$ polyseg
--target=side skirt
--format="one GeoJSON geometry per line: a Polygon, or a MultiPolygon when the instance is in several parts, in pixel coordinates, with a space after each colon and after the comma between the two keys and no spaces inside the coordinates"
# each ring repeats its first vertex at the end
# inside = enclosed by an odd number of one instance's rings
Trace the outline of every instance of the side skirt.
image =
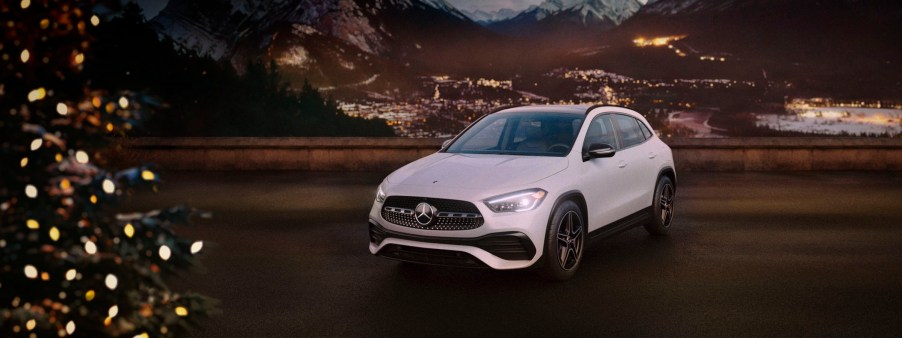
{"type": "Polygon", "coordinates": [[[650,206],[637,212],[590,232],[588,238],[592,242],[611,237],[634,227],[643,225],[650,221],[651,221],[651,206],[650,206]]]}

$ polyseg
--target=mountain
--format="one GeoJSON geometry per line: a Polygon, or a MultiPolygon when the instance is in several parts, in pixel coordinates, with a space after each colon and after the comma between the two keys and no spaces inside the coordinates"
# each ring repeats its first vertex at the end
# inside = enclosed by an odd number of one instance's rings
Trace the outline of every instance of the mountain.
{"type": "Polygon", "coordinates": [[[230,63],[240,70],[250,61],[259,59],[275,61],[290,78],[307,78],[319,86],[338,86],[370,83],[378,78],[383,80],[411,69],[425,70],[460,67],[472,57],[472,49],[491,44],[497,36],[471,20],[461,12],[443,0],[202,0],[171,0],[152,22],[160,33],[171,38],[180,46],[230,63]]]}
{"type": "Polygon", "coordinates": [[[540,4],[532,6],[516,16],[509,19],[496,22],[488,26],[494,30],[505,34],[519,36],[550,36],[557,37],[564,36],[585,35],[591,38],[596,33],[614,28],[630,17],[642,7],[645,2],[637,0],[547,0],[540,4]]]}
{"type": "Polygon", "coordinates": [[[495,22],[509,19],[521,13],[509,8],[503,8],[496,11],[488,12],[480,10],[471,11],[461,10],[466,15],[472,20],[478,23],[483,25],[487,25],[495,22]]]}

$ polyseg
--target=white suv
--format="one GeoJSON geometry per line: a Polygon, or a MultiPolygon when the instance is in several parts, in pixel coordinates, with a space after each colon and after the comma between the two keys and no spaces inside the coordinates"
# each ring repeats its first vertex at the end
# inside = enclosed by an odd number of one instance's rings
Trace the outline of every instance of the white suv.
{"type": "Polygon", "coordinates": [[[496,269],[514,269],[538,266],[552,279],[569,279],[579,266],[587,240],[610,236],[641,224],[652,234],[666,234],[672,222],[676,179],[671,149],[655,135],[642,115],[626,108],[609,106],[548,106],[513,107],[489,114],[476,121],[453,139],[445,143],[440,151],[408,164],[389,175],[380,185],[369,218],[370,253],[407,262],[460,266],[486,266],[496,269]]]}

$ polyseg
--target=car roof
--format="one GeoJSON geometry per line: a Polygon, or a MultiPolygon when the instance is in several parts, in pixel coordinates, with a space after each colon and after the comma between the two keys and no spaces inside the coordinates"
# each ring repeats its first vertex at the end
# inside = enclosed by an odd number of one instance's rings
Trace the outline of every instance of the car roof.
{"type": "Polygon", "coordinates": [[[591,106],[587,105],[530,105],[528,106],[522,106],[503,109],[498,111],[500,113],[502,112],[507,113],[530,112],[564,113],[585,114],[586,112],[591,106]]]}
{"type": "Polygon", "coordinates": [[[606,112],[614,112],[627,114],[637,118],[641,115],[631,109],[619,106],[611,105],[587,105],[583,104],[581,105],[534,105],[520,106],[508,108],[503,108],[494,112],[499,113],[508,113],[533,112],[556,113],[566,113],[586,115],[589,110],[603,109],[606,112]]]}

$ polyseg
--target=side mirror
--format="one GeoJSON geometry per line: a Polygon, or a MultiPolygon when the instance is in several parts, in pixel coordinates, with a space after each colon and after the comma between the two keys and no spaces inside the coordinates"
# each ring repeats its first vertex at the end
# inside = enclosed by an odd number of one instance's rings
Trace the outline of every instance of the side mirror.
{"type": "Polygon", "coordinates": [[[610,157],[614,156],[616,152],[614,148],[610,145],[606,144],[591,144],[588,149],[583,155],[583,160],[586,161],[596,158],[603,158],[610,157]]]}
{"type": "Polygon", "coordinates": [[[446,149],[451,143],[453,139],[447,139],[449,140],[445,140],[442,144],[441,149],[446,149]]]}

